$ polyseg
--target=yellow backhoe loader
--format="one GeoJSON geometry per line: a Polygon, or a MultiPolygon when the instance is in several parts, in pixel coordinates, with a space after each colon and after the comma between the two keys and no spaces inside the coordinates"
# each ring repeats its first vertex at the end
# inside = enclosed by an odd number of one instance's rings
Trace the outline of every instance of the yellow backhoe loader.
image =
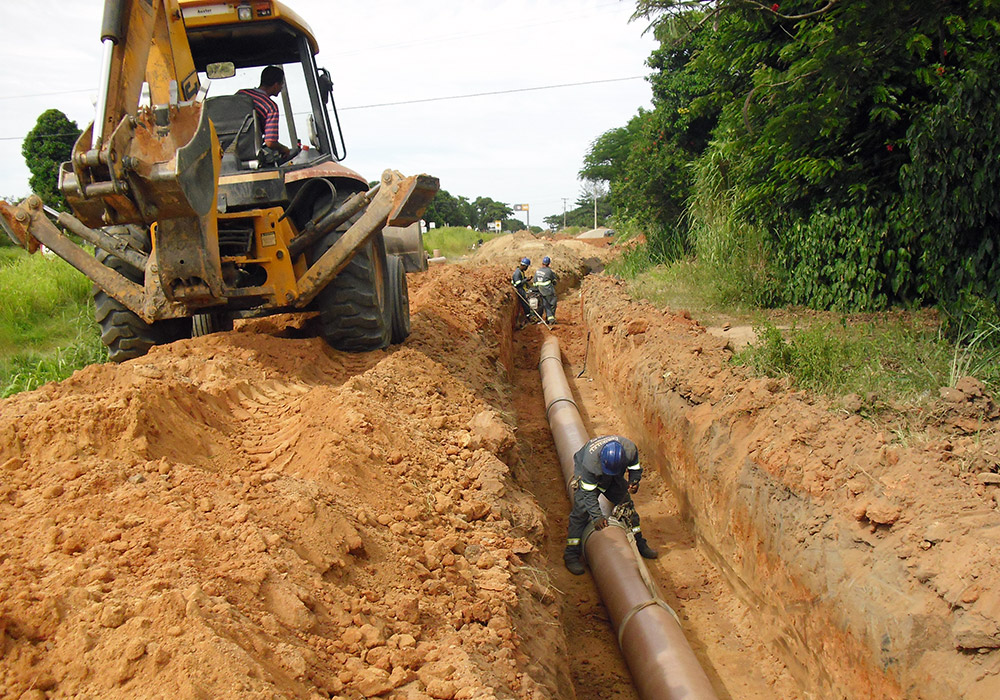
{"type": "Polygon", "coordinates": [[[142,355],[153,345],[231,327],[234,318],[298,311],[318,312],[320,333],[335,348],[362,352],[404,340],[410,331],[405,271],[400,257],[386,254],[383,227],[407,227],[418,220],[438,188],[438,179],[425,175],[407,177],[387,169],[376,186],[340,163],[346,153],[333,99],[330,73],[316,65],[317,43],[308,25],[284,4],[270,0],[106,0],[102,32],[104,59],[96,117],[74,146],[71,160],[61,166],[59,184],[73,214],[53,211],[34,194],[16,206],[0,202],[0,223],[16,242],[32,252],[43,244],[95,281],[96,317],[112,360],[121,361],[142,355]],[[262,141],[263,124],[250,96],[225,88],[225,77],[271,65],[280,66],[287,77],[281,92],[281,113],[292,148],[280,157],[262,141]],[[306,109],[307,146],[299,146],[290,82],[306,109]],[[96,248],[94,257],[65,233],[75,234],[96,248]]]}

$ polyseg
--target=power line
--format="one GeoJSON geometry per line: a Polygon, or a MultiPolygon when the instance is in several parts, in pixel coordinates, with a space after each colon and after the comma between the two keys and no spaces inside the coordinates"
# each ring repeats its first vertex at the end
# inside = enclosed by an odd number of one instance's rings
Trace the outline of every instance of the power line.
{"type": "MultiPolygon", "coordinates": [[[[59,134],[38,134],[34,135],[34,138],[58,138],[70,136],[77,138],[80,133],[63,133],[59,134]]],[[[0,137],[0,141],[23,141],[28,137],[24,136],[25,137],[0,137]]]]}
{"type": "Polygon", "coordinates": [[[86,88],[88,89],[68,90],[55,92],[39,93],[23,95],[0,95],[0,100],[21,99],[40,97],[56,96],[70,94],[89,92],[97,92],[92,88],[86,88]]]}
{"type": "MultiPolygon", "coordinates": [[[[339,108],[339,111],[346,111],[433,102],[474,98],[479,97],[564,88],[627,81],[631,80],[644,79],[645,76],[632,76],[628,77],[541,86],[449,96],[435,97],[384,103],[339,108]]],[[[52,138],[68,136],[75,136],[75,134],[37,134],[36,138],[52,138]]],[[[0,137],[0,141],[10,141],[14,140],[23,141],[25,137],[0,137]]],[[[296,112],[297,115],[310,114],[312,112],[296,112]]]]}
{"type": "Polygon", "coordinates": [[[498,95],[563,88],[570,87],[644,79],[645,76],[631,76],[628,77],[570,83],[495,91],[419,99],[340,108],[340,111],[348,111],[352,110],[405,105],[440,101],[464,99],[478,97],[498,95]]]}

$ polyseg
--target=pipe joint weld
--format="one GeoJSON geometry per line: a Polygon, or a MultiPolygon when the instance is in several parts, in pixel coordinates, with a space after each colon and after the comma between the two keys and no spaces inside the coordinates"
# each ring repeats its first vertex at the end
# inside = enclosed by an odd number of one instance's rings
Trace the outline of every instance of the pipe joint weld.
{"type": "Polygon", "coordinates": [[[538,365],[539,370],[541,370],[542,363],[546,361],[553,360],[557,360],[562,368],[562,362],[561,355],[553,354],[540,357],[538,365]]]}
{"type": "Polygon", "coordinates": [[[567,402],[574,406],[579,412],[579,408],[573,399],[566,397],[558,397],[549,404],[546,408],[546,419],[549,420],[549,412],[552,407],[556,404],[562,402],[567,402]]]}
{"type": "MultiPolygon", "coordinates": [[[[595,521],[591,521],[585,529],[580,538],[580,543],[581,549],[584,559],[586,559],[586,545],[589,537],[597,531],[595,527],[595,521]]],[[[628,526],[622,522],[613,517],[608,517],[608,527],[618,527],[625,531],[627,535],[631,534],[628,526]]]]}
{"type": "Polygon", "coordinates": [[[625,629],[630,620],[639,612],[644,609],[651,606],[658,606],[666,610],[672,616],[680,627],[680,621],[676,613],[662,598],[655,597],[651,599],[643,602],[636,605],[624,615],[621,622],[618,627],[617,634],[619,647],[621,648],[625,629]]]}

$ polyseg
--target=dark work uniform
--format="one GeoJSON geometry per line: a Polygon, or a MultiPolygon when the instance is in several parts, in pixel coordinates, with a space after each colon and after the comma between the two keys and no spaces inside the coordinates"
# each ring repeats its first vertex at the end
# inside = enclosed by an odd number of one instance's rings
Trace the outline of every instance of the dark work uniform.
{"type": "MultiPolygon", "coordinates": [[[[599,495],[603,494],[612,504],[632,503],[631,495],[627,489],[628,485],[639,483],[643,471],[639,463],[638,449],[634,442],[622,436],[610,435],[591,439],[574,455],[574,479],[579,478],[579,484],[575,490],[573,506],[569,519],[567,544],[564,555],[566,559],[579,558],[581,551],[581,537],[590,521],[603,517],[598,500],[599,495]],[[601,449],[611,440],[616,440],[623,446],[627,467],[622,477],[603,474],[600,458],[601,449]]],[[[634,534],[637,544],[644,541],[640,528],[639,517],[633,506],[630,510],[632,515],[628,523],[634,534]]]]}
{"type": "Polygon", "coordinates": [[[526,297],[526,294],[528,281],[524,274],[524,272],[519,265],[514,271],[512,277],[512,283],[521,305],[522,310],[525,316],[530,318],[530,311],[526,297]]]}
{"type": "Polygon", "coordinates": [[[546,321],[550,323],[555,321],[555,313],[557,300],[555,286],[558,280],[556,274],[547,266],[543,266],[535,270],[534,279],[534,287],[540,292],[545,310],[546,321]]]}

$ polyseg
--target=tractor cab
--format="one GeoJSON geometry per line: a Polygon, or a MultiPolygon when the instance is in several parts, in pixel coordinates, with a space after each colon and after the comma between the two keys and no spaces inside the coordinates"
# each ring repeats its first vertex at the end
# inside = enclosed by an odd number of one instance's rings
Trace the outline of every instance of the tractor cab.
{"type": "Polygon", "coordinates": [[[338,164],[347,154],[332,92],[332,79],[328,70],[317,67],[315,56],[319,48],[310,27],[297,15],[279,2],[224,4],[203,0],[181,0],[180,5],[191,54],[202,85],[208,86],[204,107],[216,130],[222,152],[218,206],[219,212],[287,205],[298,189],[296,184],[309,178],[322,177],[350,180],[349,190],[364,191],[368,182],[356,172],[338,164]],[[239,90],[258,87],[263,67],[275,65],[284,71],[284,86],[274,101],[278,104],[281,122],[279,141],[292,150],[284,160],[263,145],[263,125],[250,96],[239,90]]]}

